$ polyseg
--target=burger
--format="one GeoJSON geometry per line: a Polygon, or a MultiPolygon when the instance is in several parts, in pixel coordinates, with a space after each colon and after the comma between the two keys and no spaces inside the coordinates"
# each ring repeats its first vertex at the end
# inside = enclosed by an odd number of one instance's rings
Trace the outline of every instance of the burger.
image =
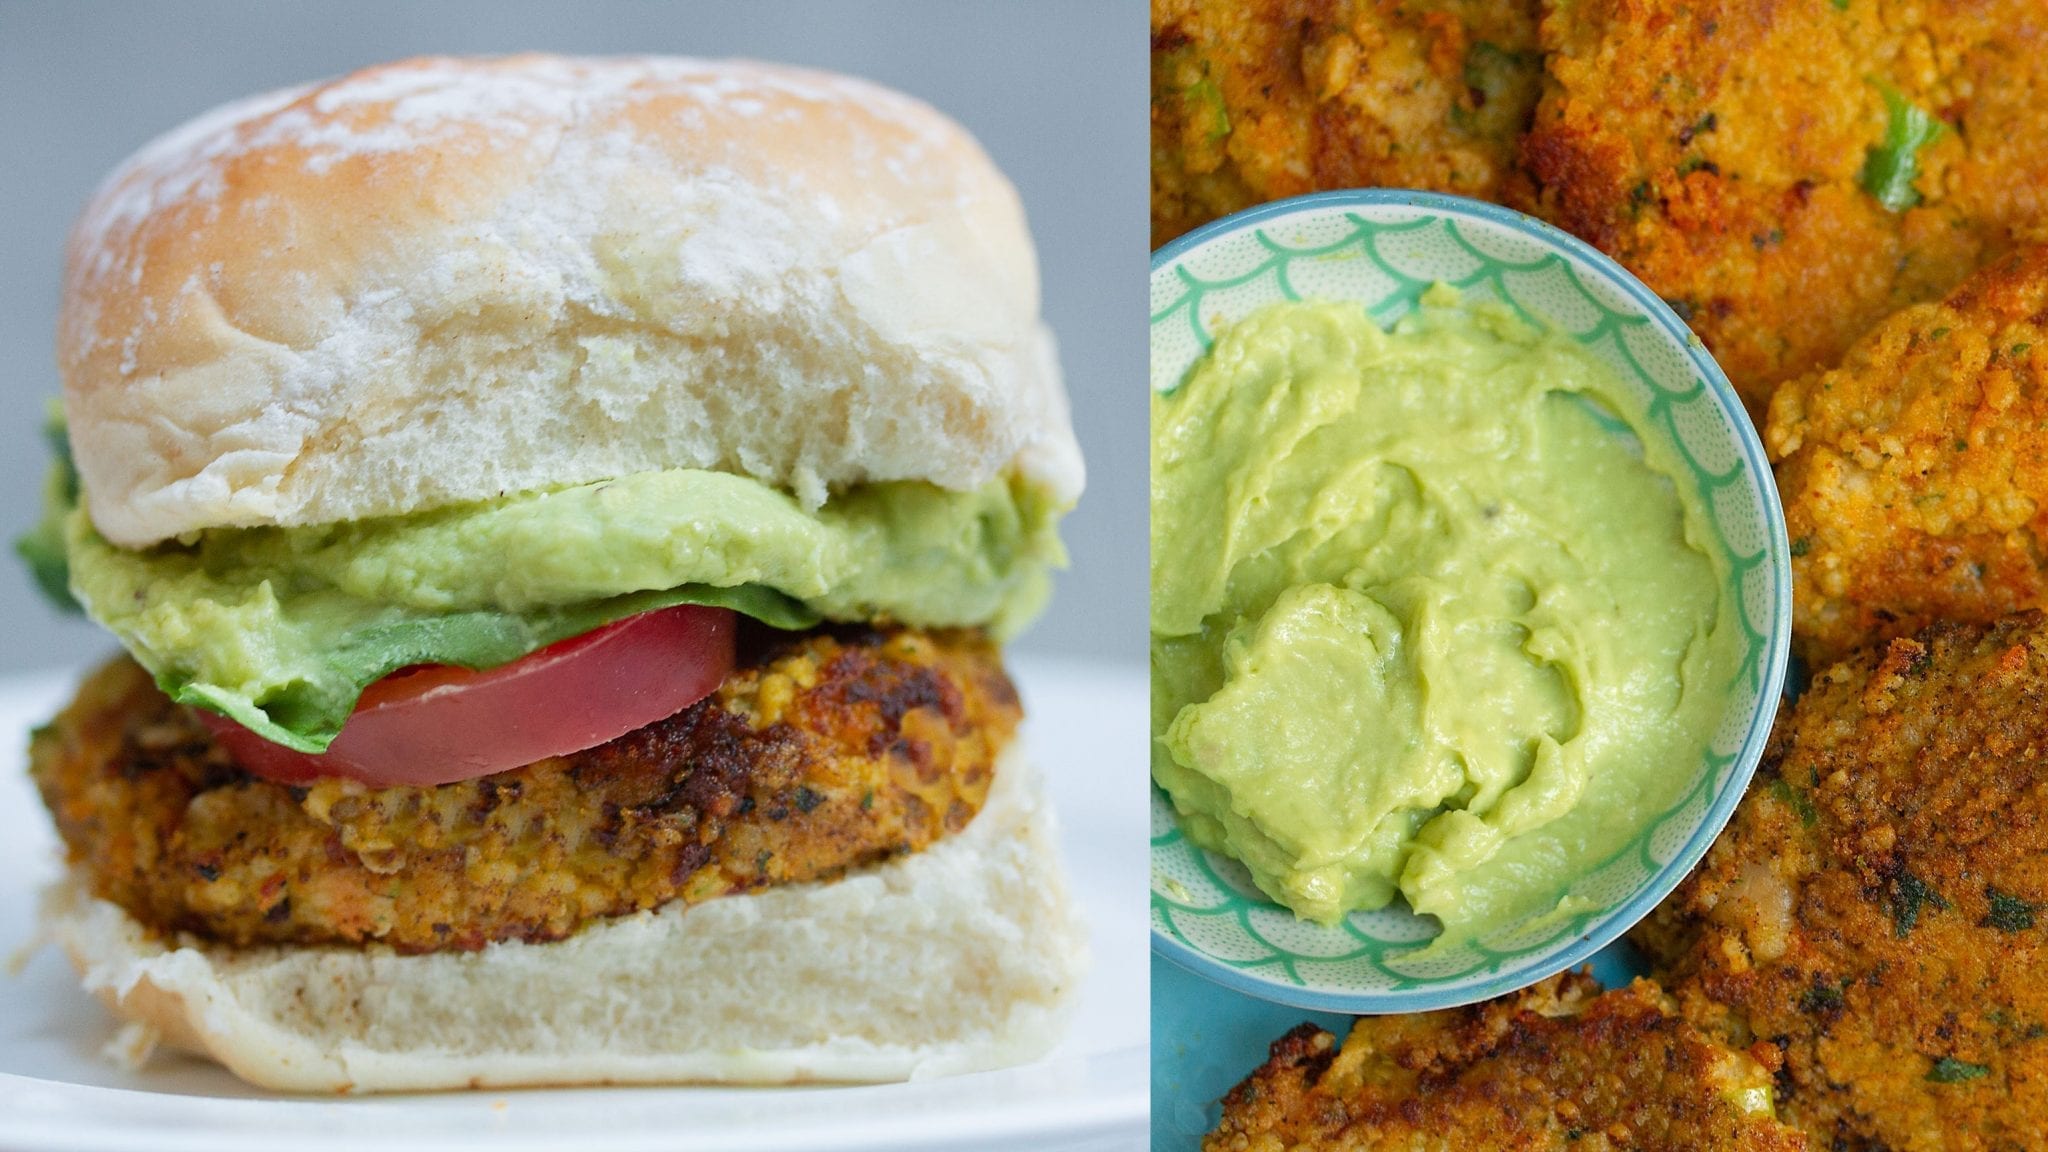
{"type": "Polygon", "coordinates": [[[139,1052],[158,1042],[210,1056],[252,1084],[291,1091],[366,1091],[596,1082],[894,1080],[1019,1063],[1056,1042],[1084,952],[1039,782],[1018,751],[1019,701],[998,650],[1042,605],[1082,474],[1017,195],[969,135],[926,105],[854,79],[756,63],[524,57],[410,60],[222,107],[149,144],[106,179],[70,235],[58,337],[62,398],[45,520],[21,545],[43,584],[113,633],[124,647],[31,742],[31,772],[67,850],[67,875],[44,896],[45,925],[139,1052]]]}

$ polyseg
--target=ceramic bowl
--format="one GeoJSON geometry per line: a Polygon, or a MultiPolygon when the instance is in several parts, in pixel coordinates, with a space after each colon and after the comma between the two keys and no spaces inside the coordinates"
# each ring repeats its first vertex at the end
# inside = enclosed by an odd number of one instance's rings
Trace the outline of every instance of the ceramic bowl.
{"type": "Polygon", "coordinates": [[[1605,255],[1545,223],[1500,207],[1455,197],[1384,189],[1317,194],[1255,207],[1194,231],[1154,253],[1151,272],[1151,386],[1162,391],[1177,386],[1220,328],[1278,300],[1356,300],[1384,325],[1414,309],[1423,290],[1440,281],[1460,289],[1468,302],[1497,300],[1578,341],[1639,393],[1648,419],[1642,434],[1675,444],[1703,495],[1717,546],[1725,555],[1743,632],[1741,665],[1716,732],[1677,798],[1620,851],[1590,869],[1566,890],[1582,913],[1512,924],[1456,949],[1423,951],[1437,925],[1397,904],[1325,927],[1301,920],[1260,893],[1237,862],[1200,849],[1183,836],[1169,800],[1153,788],[1150,915],[1155,950],[1177,964],[1246,994],[1308,1009],[1353,1013],[1410,1012],[1468,1003],[1517,989],[1586,961],[1648,913],[1699,860],[1733,811],[1763,751],[1783,683],[1789,632],[1789,559],[1781,508],[1760,441],[1738,398],[1705,348],[1663,301],[1605,255]]]}

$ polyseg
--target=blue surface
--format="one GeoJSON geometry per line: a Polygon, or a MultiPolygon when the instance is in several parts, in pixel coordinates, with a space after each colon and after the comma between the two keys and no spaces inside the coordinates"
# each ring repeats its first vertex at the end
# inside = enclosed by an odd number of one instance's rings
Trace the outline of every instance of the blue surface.
{"type": "MultiPolygon", "coordinates": [[[[1311,1021],[1341,1037],[1348,1032],[1351,1016],[1307,1011],[1246,996],[1192,974],[1154,952],[1151,963],[1151,1152],[1197,1152],[1201,1138],[1220,1120],[1220,1098],[1266,1059],[1270,1044],[1298,1024],[1311,1021]]],[[[1621,940],[1599,951],[1584,966],[1605,986],[1614,987],[1647,970],[1635,948],[1621,940]]]]}
{"type": "Polygon", "coordinates": [[[1151,963],[1152,1041],[1151,1053],[1151,1146],[1154,1152],[1192,1152],[1220,1117],[1219,1098],[1265,1060],[1269,1044],[1297,1024],[1310,1020],[1342,1036],[1349,1029],[1348,1017],[1306,1011],[1252,998],[1201,979],[1154,953],[1151,963]]]}

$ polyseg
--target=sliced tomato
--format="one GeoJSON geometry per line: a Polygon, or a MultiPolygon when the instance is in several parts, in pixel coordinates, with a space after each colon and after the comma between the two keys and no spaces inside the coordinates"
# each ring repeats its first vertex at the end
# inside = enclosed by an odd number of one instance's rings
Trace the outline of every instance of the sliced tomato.
{"type": "Polygon", "coordinates": [[[594,746],[671,715],[710,694],[733,668],[736,624],[731,610],[686,605],[640,614],[543,648],[507,665],[480,671],[428,664],[399,670],[370,685],[327,752],[314,756],[277,745],[226,718],[200,709],[199,716],[242,767],[257,775],[292,785],[329,777],[348,777],[372,786],[437,785],[484,776],[594,746]]]}

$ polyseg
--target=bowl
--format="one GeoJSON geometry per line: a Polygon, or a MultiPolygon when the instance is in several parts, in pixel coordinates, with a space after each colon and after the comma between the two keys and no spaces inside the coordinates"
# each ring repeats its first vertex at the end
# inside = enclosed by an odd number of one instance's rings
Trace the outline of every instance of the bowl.
{"type": "Polygon", "coordinates": [[[1678,799],[1654,816],[1636,838],[1581,876],[1565,892],[1583,912],[1518,921],[1456,948],[1423,950],[1437,926],[1400,903],[1325,926],[1301,920],[1263,895],[1236,861],[1198,848],[1182,834],[1170,801],[1152,788],[1150,914],[1154,949],[1166,959],[1244,994],[1312,1010],[1365,1014],[1423,1011],[1469,1003],[1518,989],[1589,960],[1647,914],[1693,868],[1725,824],[1763,753],[1783,684],[1789,639],[1789,550],[1774,481],[1756,431],[1720,368],[1667,304],[1612,260],[1566,233],[1515,211],[1458,197],[1392,189],[1319,193],[1255,207],[1191,232],[1152,254],[1150,383],[1156,392],[1175,388],[1222,327],[1276,301],[1304,299],[1357,300],[1384,326],[1411,311],[1431,283],[1449,283],[1469,301],[1497,300],[1578,341],[1639,393],[1648,416],[1641,434],[1674,444],[1703,492],[1716,546],[1724,552],[1744,634],[1741,665],[1715,734],[1678,799]]]}

